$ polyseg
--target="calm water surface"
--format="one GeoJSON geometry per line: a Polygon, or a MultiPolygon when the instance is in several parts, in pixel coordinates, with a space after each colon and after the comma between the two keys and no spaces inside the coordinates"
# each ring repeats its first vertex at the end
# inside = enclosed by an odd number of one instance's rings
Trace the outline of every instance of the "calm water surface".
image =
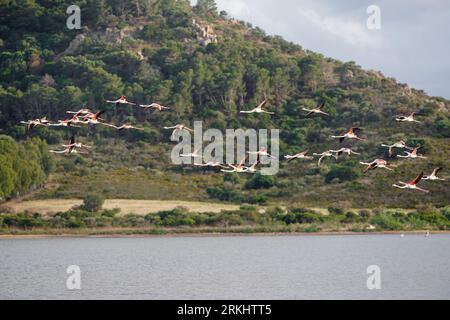
{"type": "Polygon", "coordinates": [[[288,236],[276,237],[268,236],[149,238],[59,238],[37,239],[0,239],[0,299],[433,299],[450,299],[450,235],[431,235],[428,239],[421,235],[406,235],[403,239],[398,235],[380,235],[356,236],[288,236]],[[78,265],[81,269],[81,291],[66,290],[66,268],[70,265],[78,265]],[[381,269],[381,290],[368,290],[366,285],[368,265],[378,265],[381,269]]]}

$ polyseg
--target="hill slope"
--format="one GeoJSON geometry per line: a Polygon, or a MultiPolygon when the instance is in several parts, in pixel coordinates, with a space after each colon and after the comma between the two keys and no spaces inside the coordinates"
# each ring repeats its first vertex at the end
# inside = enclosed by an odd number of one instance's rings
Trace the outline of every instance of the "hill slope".
{"type": "Polygon", "coordinates": [[[201,6],[193,8],[185,0],[113,1],[79,0],[83,29],[69,31],[65,26],[67,15],[65,11],[72,1],[28,1],[20,6],[14,3],[1,2],[0,31],[0,106],[0,132],[21,141],[35,135],[54,145],[64,141],[74,132],[84,141],[97,147],[90,157],[58,158],[58,169],[51,179],[56,187],[43,192],[42,197],[64,197],[81,196],[90,192],[101,192],[109,197],[155,199],[184,199],[205,200],[210,198],[239,202],[299,203],[317,206],[375,207],[380,206],[412,207],[425,203],[440,206],[447,205],[450,194],[448,183],[425,183],[432,192],[426,195],[396,190],[390,186],[394,181],[412,179],[422,170],[429,172],[436,166],[449,167],[450,120],[448,116],[450,102],[444,99],[427,96],[423,91],[414,89],[383,76],[380,72],[363,70],[353,62],[346,63],[328,58],[276,37],[266,36],[262,30],[215,13],[212,1],[201,1],[201,6]],[[274,128],[281,129],[280,151],[282,155],[309,149],[310,153],[339,148],[339,143],[328,137],[352,126],[362,127],[367,141],[350,144],[361,156],[325,162],[319,169],[314,161],[283,164],[278,176],[270,178],[233,176],[169,164],[170,147],[168,133],[160,128],[178,123],[191,124],[195,120],[203,120],[203,128],[274,128]],[[28,134],[18,121],[45,116],[54,121],[66,118],[65,110],[76,110],[85,105],[96,110],[106,110],[105,118],[111,123],[138,122],[146,131],[119,133],[107,128],[59,129],[39,128],[28,134]],[[403,138],[411,146],[421,146],[427,160],[398,161],[391,159],[398,167],[394,173],[380,170],[363,175],[358,161],[388,157],[386,149],[380,147],[380,143],[393,143],[403,138]],[[105,99],[114,99],[122,94],[139,103],[159,102],[172,108],[170,112],[148,114],[133,107],[116,108],[105,103],[105,99]],[[238,112],[253,107],[266,96],[270,99],[268,106],[276,115],[244,116],[238,112]],[[312,107],[323,100],[326,104],[325,109],[332,116],[306,118],[301,107],[312,107]],[[418,111],[421,125],[399,124],[392,119],[397,114],[408,114],[418,111]]]}

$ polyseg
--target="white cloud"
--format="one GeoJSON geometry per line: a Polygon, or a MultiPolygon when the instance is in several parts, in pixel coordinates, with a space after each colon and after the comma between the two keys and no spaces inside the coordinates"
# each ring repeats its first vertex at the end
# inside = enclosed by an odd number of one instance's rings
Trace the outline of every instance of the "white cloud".
{"type": "Polygon", "coordinates": [[[364,47],[374,47],[380,45],[380,39],[369,32],[365,25],[360,22],[355,21],[344,18],[336,17],[322,16],[313,9],[307,9],[299,8],[298,11],[302,16],[314,25],[313,27],[317,27],[324,31],[342,39],[349,44],[364,47]]]}
{"type": "Polygon", "coordinates": [[[216,0],[220,10],[226,10],[231,16],[251,23],[255,26],[259,26],[269,34],[278,34],[290,41],[296,42],[305,48],[344,61],[353,61],[367,69],[381,70],[385,74],[407,83],[414,87],[423,89],[431,94],[444,96],[450,99],[450,60],[446,58],[450,53],[450,42],[446,41],[450,27],[450,0],[417,0],[403,1],[381,0],[345,0],[341,1],[325,0],[216,0]],[[368,30],[366,24],[367,19],[370,15],[365,11],[370,4],[377,4],[381,9],[381,30],[368,30]]]}
{"type": "Polygon", "coordinates": [[[221,2],[221,9],[225,10],[226,11],[233,16],[238,16],[244,14],[248,14],[250,11],[249,4],[242,0],[226,0],[228,1],[221,2]]]}

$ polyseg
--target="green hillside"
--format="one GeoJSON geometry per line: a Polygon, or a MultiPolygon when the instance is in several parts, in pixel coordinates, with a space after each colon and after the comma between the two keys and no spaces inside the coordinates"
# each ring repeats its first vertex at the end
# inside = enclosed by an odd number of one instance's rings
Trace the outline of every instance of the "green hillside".
{"type": "MultiPolygon", "coordinates": [[[[305,49],[276,36],[269,36],[262,30],[249,24],[229,18],[225,12],[218,13],[212,0],[203,0],[194,9],[187,0],[152,0],[14,1],[2,0],[0,7],[0,134],[9,136],[25,146],[38,137],[55,148],[74,134],[84,143],[95,146],[90,156],[53,156],[57,169],[40,167],[38,182],[24,185],[10,183],[0,193],[5,200],[42,184],[42,178],[49,174],[47,186],[33,196],[40,198],[59,198],[82,197],[90,193],[102,193],[106,198],[208,200],[258,204],[297,205],[316,207],[372,208],[381,207],[411,208],[422,205],[446,206],[450,197],[448,182],[420,182],[423,187],[430,190],[429,194],[396,189],[390,186],[398,180],[410,181],[422,171],[428,174],[436,167],[443,166],[442,177],[450,177],[450,101],[437,97],[431,97],[421,90],[411,88],[377,71],[364,70],[354,62],[342,62],[305,49]],[[217,128],[223,131],[228,128],[280,129],[280,155],[293,154],[308,149],[310,154],[340,147],[339,142],[329,136],[342,133],[352,126],[364,128],[360,134],[366,141],[343,143],[362,155],[324,160],[324,164],[318,168],[317,160],[282,162],[277,176],[225,174],[214,170],[172,165],[170,161],[170,131],[161,128],[181,123],[192,126],[194,120],[202,120],[204,129],[217,128]],[[75,128],[37,127],[30,132],[19,122],[46,116],[50,121],[65,120],[67,110],[78,110],[84,106],[97,110],[107,110],[103,117],[113,124],[132,123],[146,130],[120,132],[104,126],[75,128]],[[429,159],[388,159],[388,152],[380,143],[393,143],[403,139],[411,146],[423,146],[419,151],[429,159]],[[113,100],[124,94],[130,101],[146,104],[156,102],[170,106],[172,110],[158,113],[146,112],[137,107],[108,105],[105,100],[113,100]],[[66,26],[66,7],[76,3],[81,9],[82,30],[69,30],[66,26]],[[359,161],[371,161],[382,157],[397,166],[394,172],[379,169],[364,174],[359,161]],[[270,99],[266,108],[276,114],[243,115],[239,111],[253,108],[265,98],[270,99]],[[313,108],[320,102],[326,102],[324,110],[332,116],[306,117],[302,107],[313,108]],[[393,116],[417,112],[422,123],[396,123],[393,116]],[[202,35],[202,28],[207,28],[207,35],[202,35]]],[[[16,159],[0,154],[0,175],[16,180],[13,170],[16,159]]],[[[1,149],[4,154],[15,151],[1,149]]]]}

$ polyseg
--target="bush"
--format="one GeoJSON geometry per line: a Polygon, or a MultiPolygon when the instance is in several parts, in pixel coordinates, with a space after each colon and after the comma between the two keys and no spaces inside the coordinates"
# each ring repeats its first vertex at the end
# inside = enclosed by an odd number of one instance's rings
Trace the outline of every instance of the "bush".
{"type": "Polygon", "coordinates": [[[365,220],[369,219],[371,215],[371,211],[370,210],[362,209],[364,210],[360,210],[358,213],[361,218],[361,219],[365,220]]]}
{"type": "Polygon", "coordinates": [[[210,187],[206,189],[207,193],[210,198],[214,198],[223,201],[239,202],[242,200],[242,196],[238,192],[233,189],[228,188],[219,186],[217,187],[210,187]]]}
{"type": "Polygon", "coordinates": [[[362,220],[361,217],[353,212],[350,211],[345,214],[345,218],[341,221],[343,222],[346,223],[351,223],[360,222],[362,220]]]}
{"type": "Polygon", "coordinates": [[[435,209],[431,209],[429,210],[419,210],[411,214],[410,215],[411,218],[415,218],[436,226],[444,226],[448,224],[448,221],[446,217],[440,212],[435,209]]]}
{"type": "Polygon", "coordinates": [[[329,208],[328,206],[328,212],[331,214],[337,215],[341,215],[344,214],[344,210],[342,208],[334,207],[330,206],[329,208]]]}
{"type": "Polygon", "coordinates": [[[338,179],[340,183],[347,181],[352,181],[358,179],[360,176],[360,172],[355,169],[355,168],[345,165],[332,165],[330,170],[326,175],[325,180],[326,184],[332,182],[334,179],[338,179]]]}
{"type": "Polygon", "coordinates": [[[83,199],[83,203],[82,208],[83,209],[89,212],[96,212],[101,211],[104,203],[104,198],[100,195],[94,194],[90,194],[92,195],[88,195],[83,199]]]}
{"type": "Polygon", "coordinates": [[[275,185],[276,181],[274,176],[265,175],[259,174],[261,173],[257,173],[254,175],[245,183],[245,188],[248,189],[267,189],[271,188],[275,185]]]}
{"type": "Polygon", "coordinates": [[[448,220],[450,221],[450,206],[447,206],[441,209],[441,211],[442,215],[448,220]]]}
{"type": "Polygon", "coordinates": [[[302,224],[303,223],[319,223],[324,221],[326,219],[322,215],[317,213],[311,212],[306,212],[306,210],[302,208],[296,208],[291,211],[283,217],[282,218],[283,221],[287,224],[298,223],[302,224]]]}
{"type": "Polygon", "coordinates": [[[388,230],[399,230],[403,229],[403,224],[396,219],[391,215],[383,213],[373,217],[370,222],[373,224],[378,226],[383,229],[388,230]]]}

